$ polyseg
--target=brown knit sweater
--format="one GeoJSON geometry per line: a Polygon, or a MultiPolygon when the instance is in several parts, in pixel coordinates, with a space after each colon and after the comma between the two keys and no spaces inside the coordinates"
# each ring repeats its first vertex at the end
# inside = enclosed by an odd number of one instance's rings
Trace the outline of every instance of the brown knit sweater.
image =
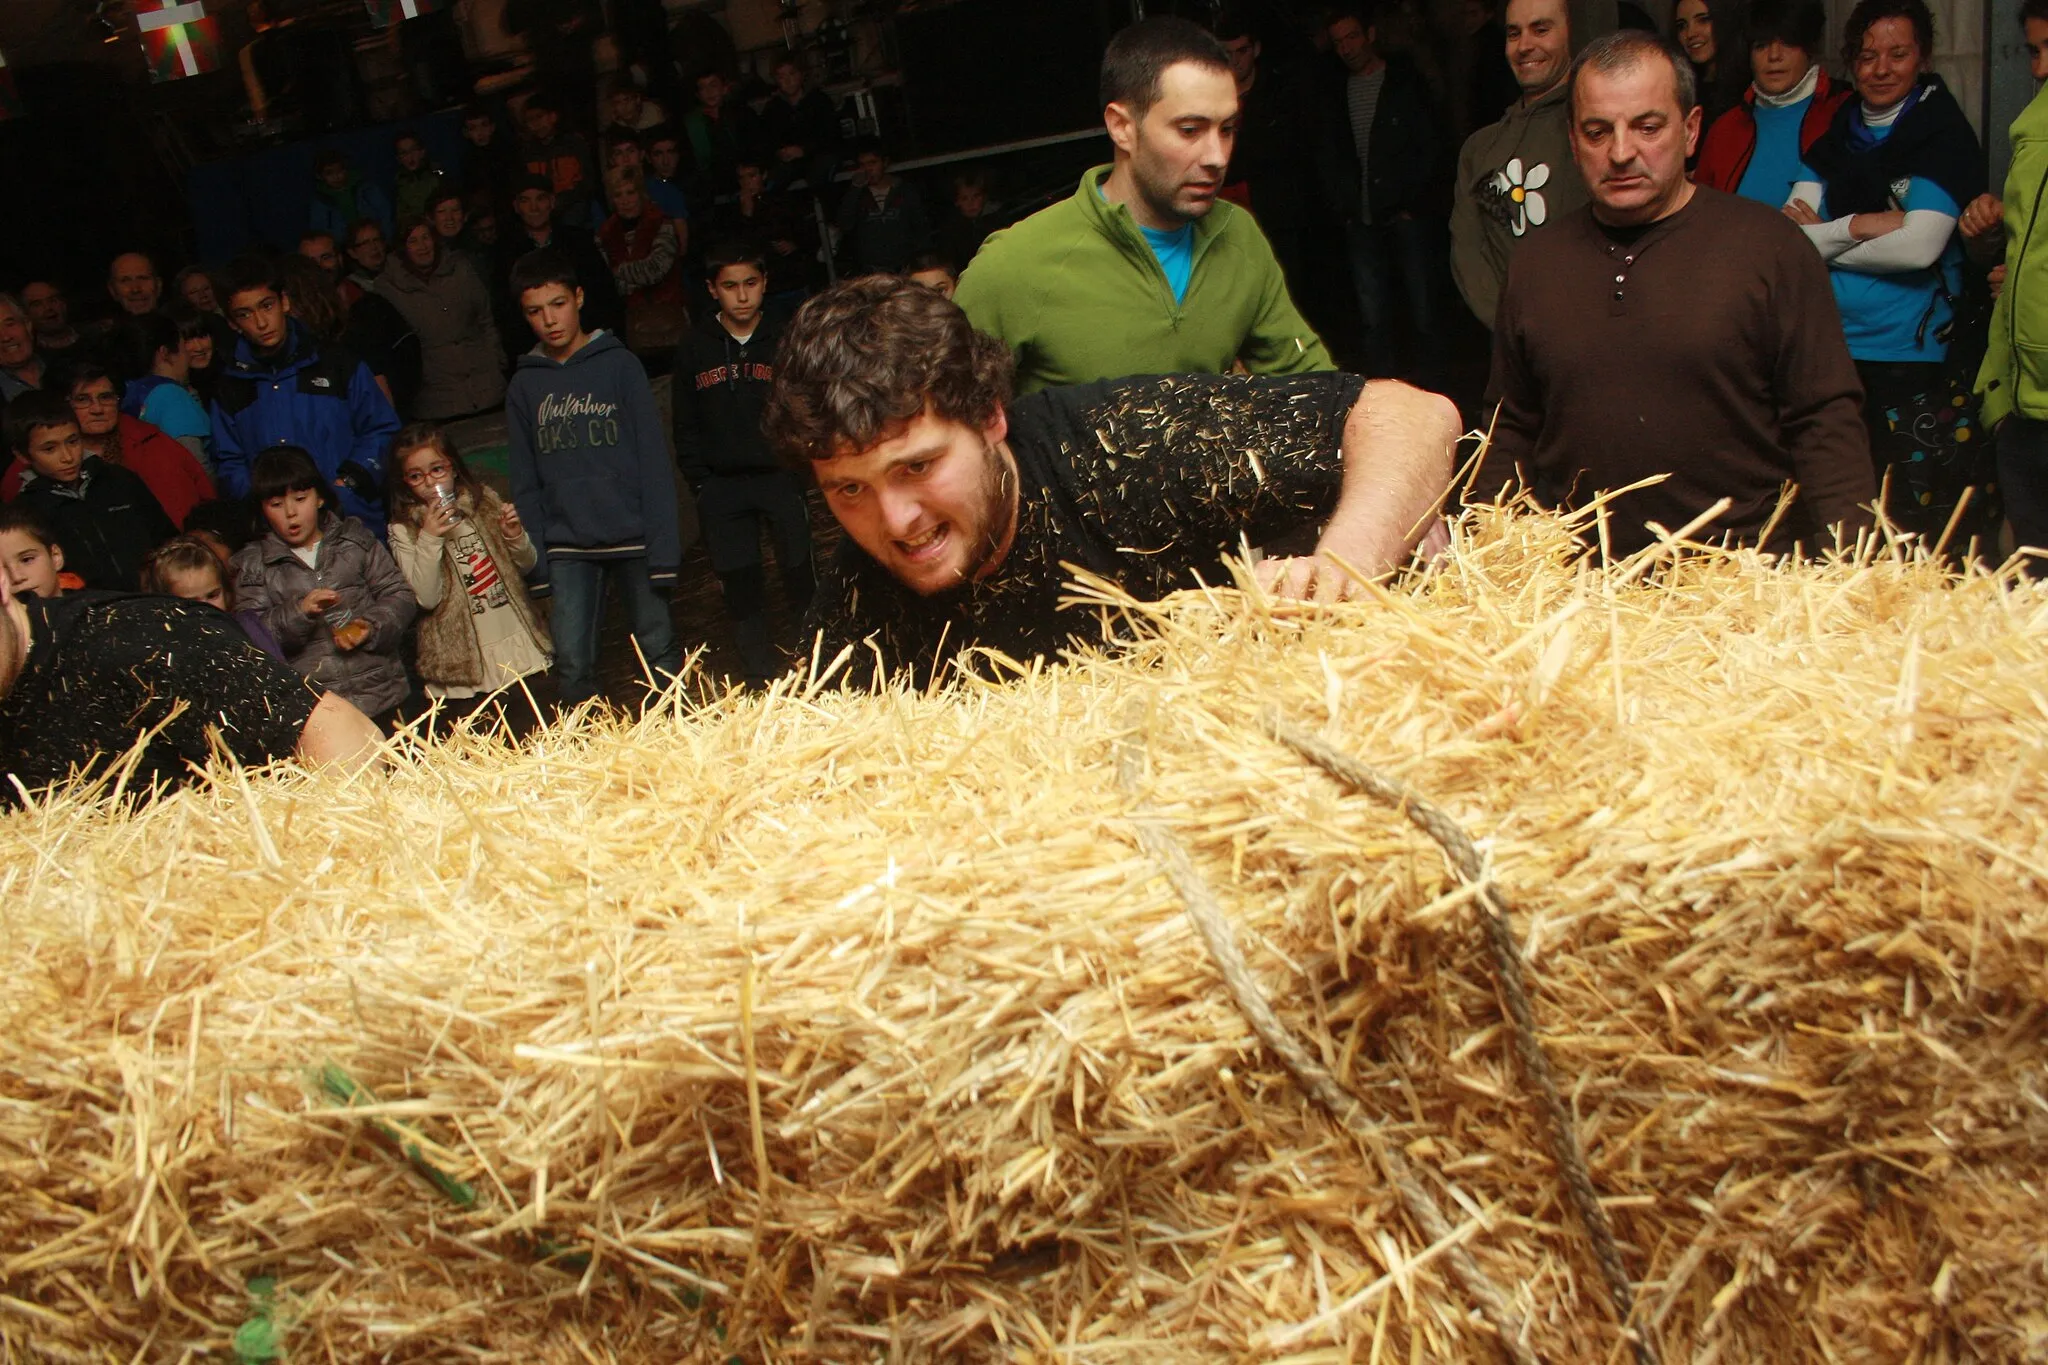
{"type": "Polygon", "coordinates": [[[1775,509],[1783,483],[1797,482],[1798,499],[1765,548],[1822,547],[1820,528],[1846,522],[1850,534],[1868,523],[1876,489],[1860,408],[1862,396],[1824,264],[1796,226],[1768,206],[1698,187],[1686,207],[1629,237],[1602,228],[1585,208],[1524,245],[1513,259],[1495,333],[1490,394],[1501,403],[1492,445],[1473,486],[1485,498],[1512,481],[1530,487],[1547,506],[1579,507],[1595,493],[1664,473],[1665,482],[1624,496],[1610,507],[1610,535],[1616,553],[1630,553],[1655,541],[1646,521],[1674,531],[1726,495],[1733,507],[1698,536],[1753,544],[1775,509]]]}

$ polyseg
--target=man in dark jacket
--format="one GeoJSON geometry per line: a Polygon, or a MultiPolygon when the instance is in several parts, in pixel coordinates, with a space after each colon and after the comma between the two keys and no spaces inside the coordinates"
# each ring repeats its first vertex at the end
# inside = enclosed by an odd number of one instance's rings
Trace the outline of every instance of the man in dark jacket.
{"type": "Polygon", "coordinates": [[[498,318],[500,335],[510,356],[527,349],[532,333],[518,307],[518,299],[509,284],[514,264],[536,250],[553,249],[562,252],[576,269],[584,292],[583,323],[592,331],[620,332],[624,324],[624,305],[592,232],[557,221],[556,200],[550,182],[543,176],[529,174],[518,179],[512,202],[515,219],[498,247],[494,305],[505,310],[498,318]]]}
{"type": "Polygon", "coordinates": [[[263,450],[282,443],[303,447],[338,491],[340,512],[357,518],[381,538],[385,526],[384,461],[400,424],[398,415],[368,366],[347,349],[321,341],[292,317],[289,296],[273,261],[252,257],[232,262],[223,277],[222,298],[230,323],[241,336],[215,390],[211,411],[216,485],[223,496],[242,497],[250,491],[250,462],[263,450]]]}
{"type": "Polygon", "coordinates": [[[760,685],[781,671],[770,641],[760,535],[771,531],[787,597],[794,612],[807,609],[814,587],[807,505],[798,479],[773,456],[760,427],[774,375],[773,360],[781,326],[763,314],[768,280],[766,257],[754,246],[723,243],[706,257],[707,284],[718,311],[700,321],[679,345],[673,371],[673,414],[675,445],[683,475],[697,496],[699,515],[713,568],[719,577],[749,683],[760,685]]]}
{"type": "Polygon", "coordinates": [[[1424,364],[1435,358],[1444,324],[1437,285],[1446,239],[1441,178],[1444,135],[1423,83],[1404,67],[1388,63],[1376,49],[1376,31],[1359,8],[1339,9],[1329,26],[1333,47],[1347,71],[1328,125],[1332,134],[1324,158],[1336,208],[1345,223],[1353,279],[1366,337],[1366,374],[1395,374],[1394,298],[1397,286],[1405,299],[1408,323],[1424,364]]]}

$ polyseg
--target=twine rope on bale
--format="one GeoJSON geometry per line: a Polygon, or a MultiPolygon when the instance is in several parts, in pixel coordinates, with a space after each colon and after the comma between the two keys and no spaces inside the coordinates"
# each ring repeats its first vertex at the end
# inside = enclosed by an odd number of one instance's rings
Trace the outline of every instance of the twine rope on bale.
{"type": "MultiPolygon", "coordinates": [[[[1373,1155],[1432,1247],[1442,1246],[1454,1276],[1498,1338],[1505,1353],[1517,1365],[1541,1365],[1526,1339],[1524,1323],[1501,1290],[1470,1255],[1460,1237],[1400,1151],[1388,1143],[1380,1125],[1334,1075],[1311,1056],[1281,1022],[1249,968],[1223,912],[1181,843],[1141,800],[1130,815],[1141,845],[1180,895],[1189,918],[1215,961],[1233,1000],[1259,1039],[1272,1050],[1299,1085],[1373,1155]]],[[[1133,714],[1132,727],[1118,744],[1118,781],[1127,796],[1139,798],[1144,761],[1143,746],[1134,736],[1140,720],[1133,714]]]]}
{"type": "Polygon", "coordinates": [[[1468,833],[1450,815],[1398,780],[1341,752],[1269,711],[1264,719],[1268,733],[1343,786],[1393,807],[1438,844],[1463,883],[1473,888],[1522,1071],[1538,1094],[1551,1150],[1575,1211],[1585,1228],[1622,1329],[1640,1365],[1656,1365],[1657,1356],[1648,1338],[1633,1325],[1634,1291],[1608,1219],[1593,1186],[1590,1171],[1536,1027],[1521,955],[1507,917],[1507,903],[1485,871],[1483,860],[1468,833]]]}

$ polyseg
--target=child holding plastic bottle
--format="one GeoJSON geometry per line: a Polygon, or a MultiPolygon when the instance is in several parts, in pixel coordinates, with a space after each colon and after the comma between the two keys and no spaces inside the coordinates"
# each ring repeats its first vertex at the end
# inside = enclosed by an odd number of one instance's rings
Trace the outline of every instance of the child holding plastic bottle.
{"type": "Polygon", "coordinates": [[[434,423],[417,423],[399,432],[387,467],[391,472],[389,537],[391,552],[418,600],[417,667],[427,698],[440,701],[437,725],[471,716],[502,718],[514,736],[525,734],[539,719],[528,701],[551,702],[552,641],[527,592],[524,577],[539,555],[515,508],[473,475],[446,434],[434,423]]]}

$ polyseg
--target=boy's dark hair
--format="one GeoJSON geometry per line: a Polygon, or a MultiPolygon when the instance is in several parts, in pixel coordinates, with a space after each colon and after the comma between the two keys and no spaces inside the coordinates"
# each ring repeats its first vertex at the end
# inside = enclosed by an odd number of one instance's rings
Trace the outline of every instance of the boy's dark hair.
{"type": "Polygon", "coordinates": [[[410,141],[419,143],[424,150],[425,146],[424,141],[416,131],[410,130],[402,130],[394,135],[392,145],[395,152],[404,142],[410,141]]]}
{"type": "Polygon", "coordinates": [[[286,279],[277,258],[267,254],[247,253],[234,259],[217,276],[219,302],[224,309],[229,307],[233,298],[240,294],[267,289],[282,296],[288,295],[286,279]]]}
{"type": "Polygon", "coordinates": [[[871,153],[882,157],[886,161],[889,155],[883,140],[875,134],[863,134],[855,139],[851,146],[851,154],[854,158],[871,153]]]}
{"type": "MultiPolygon", "coordinates": [[[[1775,41],[1800,49],[1816,60],[1821,59],[1826,27],[1826,12],[1819,0],[1753,0],[1747,15],[1748,40],[1751,49],[1766,46],[1775,41]]],[[[2048,13],[2048,0],[2032,0],[2042,5],[2048,13]]]]}
{"type": "Polygon", "coordinates": [[[2026,22],[2033,20],[2048,22],[2048,0],[2023,0],[2019,17],[2023,28],[2026,22]]]}
{"type": "Polygon", "coordinates": [[[1162,76],[1172,66],[1188,61],[1207,69],[1229,73],[1228,56],[1216,38],[1188,20],[1170,16],[1154,16],[1125,27],[1111,39],[1104,54],[1099,79],[1099,103],[1103,108],[1113,103],[1123,104],[1141,118],[1158,98],[1162,76]]]}
{"type": "Polygon", "coordinates": [[[461,188],[445,180],[440,187],[426,200],[425,209],[429,216],[443,203],[453,201],[466,206],[466,198],[461,188]]]}
{"type": "Polygon", "coordinates": [[[337,287],[326,272],[307,258],[295,254],[284,258],[277,265],[283,288],[280,292],[290,298],[293,318],[320,340],[329,343],[338,342],[346,324],[346,318],[337,287]]]}
{"type": "Polygon", "coordinates": [[[940,252],[932,251],[917,254],[910,259],[905,266],[903,272],[906,276],[925,271],[940,270],[957,279],[959,273],[949,256],[940,252]]]}
{"type": "Polygon", "coordinates": [[[557,284],[571,291],[581,288],[574,262],[563,252],[553,248],[543,248],[521,256],[510,271],[510,287],[513,299],[517,301],[529,290],[557,284]]]}
{"type": "Polygon", "coordinates": [[[680,142],[680,136],[671,123],[663,122],[651,126],[639,132],[638,136],[643,145],[650,149],[656,142],[665,141],[680,142]]]}
{"type": "Polygon", "coordinates": [[[486,103],[479,101],[473,101],[462,106],[460,119],[464,122],[481,119],[488,119],[496,124],[496,112],[486,103]]]}
{"type": "Polygon", "coordinates": [[[181,350],[187,334],[168,312],[160,311],[131,319],[127,325],[132,344],[129,360],[137,375],[150,374],[159,352],[167,350],[175,354],[181,350]]]}
{"type": "Polygon", "coordinates": [[[763,422],[770,445],[795,467],[874,446],[923,412],[978,427],[993,419],[1012,394],[1012,357],[1006,345],[974,330],[959,307],[936,292],[900,276],[876,274],[840,283],[804,303],[780,343],[776,376],[763,422]]]}
{"type": "Polygon", "coordinates": [[[756,242],[740,239],[730,239],[717,244],[706,253],[704,260],[706,278],[714,282],[720,270],[730,266],[751,265],[765,277],[768,273],[767,253],[756,242]]]}
{"type": "Polygon", "coordinates": [[[233,552],[241,549],[251,538],[251,510],[247,500],[238,498],[213,498],[195,505],[186,515],[183,529],[189,534],[205,533],[215,536],[233,552]]]}
{"type": "Polygon", "coordinates": [[[260,518],[263,505],[271,499],[293,492],[312,490],[319,494],[323,508],[331,509],[335,504],[334,491],[309,453],[301,447],[279,443],[259,452],[251,463],[249,497],[260,518]]]}
{"type": "Polygon", "coordinates": [[[1923,63],[1931,61],[1934,51],[1934,19],[1924,0],[1859,0],[1845,24],[1842,57],[1845,68],[1853,74],[1864,37],[1871,26],[1885,19],[1902,18],[1911,24],[1918,42],[1923,63]]]}
{"type": "Polygon", "coordinates": [[[644,146],[641,134],[632,128],[616,124],[607,128],[601,136],[601,142],[608,148],[626,145],[644,146]]]}
{"type": "Polygon", "coordinates": [[[344,250],[353,245],[357,237],[366,226],[375,228],[388,247],[389,243],[389,235],[379,220],[369,217],[358,217],[349,224],[346,233],[347,241],[341,244],[344,250]]]}
{"type": "Polygon", "coordinates": [[[47,550],[58,544],[48,526],[39,516],[18,503],[0,504],[0,533],[15,532],[28,535],[38,541],[47,550]]]}
{"type": "Polygon", "coordinates": [[[562,103],[556,95],[546,90],[539,90],[528,97],[523,106],[522,112],[536,109],[560,116],[564,112],[562,103]]]}
{"type": "Polygon", "coordinates": [[[968,166],[955,173],[952,178],[951,185],[956,192],[961,189],[974,189],[986,193],[989,187],[989,173],[985,167],[977,166],[968,166]]]}
{"type": "Polygon", "coordinates": [[[8,447],[15,454],[25,457],[35,431],[47,428],[78,425],[77,417],[64,393],[45,389],[25,391],[9,402],[4,412],[4,428],[8,447]]]}
{"type": "Polygon", "coordinates": [[[327,148],[319,152],[314,158],[313,167],[316,176],[322,174],[332,166],[348,166],[348,159],[339,149],[327,148]]]}

